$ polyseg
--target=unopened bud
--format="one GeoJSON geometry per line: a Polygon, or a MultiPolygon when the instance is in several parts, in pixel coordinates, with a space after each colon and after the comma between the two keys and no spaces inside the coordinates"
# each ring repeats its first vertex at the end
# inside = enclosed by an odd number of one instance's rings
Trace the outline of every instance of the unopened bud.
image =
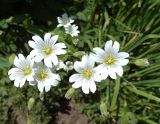
{"type": "Polygon", "coordinates": [[[73,69],[73,62],[69,61],[67,61],[66,63],[66,67],[65,65],[64,70],[68,72],[69,71],[73,69]]]}
{"type": "Polygon", "coordinates": [[[106,103],[102,102],[101,101],[100,107],[100,111],[103,116],[107,116],[108,115],[106,103]]]}
{"type": "Polygon", "coordinates": [[[44,100],[44,92],[40,92],[40,95],[39,96],[42,101],[44,100]]]}
{"type": "Polygon", "coordinates": [[[138,59],[135,61],[135,65],[139,66],[140,67],[145,67],[149,66],[149,64],[148,59],[138,59]]]}
{"type": "Polygon", "coordinates": [[[56,68],[56,70],[59,70],[64,68],[65,66],[64,62],[61,60],[59,60],[59,62],[56,68]]]}
{"type": "Polygon", "coordinates": [[[65,98],[69,99],[72,98],[73,94],[74,94],[75,90],[74,88],[71,88],[66,92],[65,97],[65,98]]]}
{"type": "Polygon", "coordinates": [[[16,56],[15,54],[11,54],[13,55],[9,56],[9,63],[12,64],[13,64],[14,60],[16,56]]]}
{"type": "Polygon", "coordinates": [[[73,42],[74,45],[77,45],[79,41],[79,39],[74,39],[73,42]]]}
{"type": "Polygon", "coordinates": [[[27,124],[35,124],[28,116],[27,120],[27,124]]]}
{"type": "Polygon", "coordinates": [[[35,99],[34,98],[30,98],[28,102],[28,110],[31,110],[35,102],[35,99]]]}

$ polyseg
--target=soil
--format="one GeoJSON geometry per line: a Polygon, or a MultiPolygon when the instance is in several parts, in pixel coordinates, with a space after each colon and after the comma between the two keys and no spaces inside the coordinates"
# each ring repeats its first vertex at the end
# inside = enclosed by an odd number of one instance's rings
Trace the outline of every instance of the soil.
{"type": "MultiPolygon", "coordinates": [[[[67,111],[59,111],[55,114],[54,114],[56,117],[55,121],[53,118],[54,122],[52,121],[48,124],[90,124],[87,118],[84,114],[81,113],[79,108],[80,108],[79,104],[76,103],[72,101],[69,101],[69,103],[65,105],[64,106],[65,109],[66,107],[70,109],[67,109],[67,111]]],[[[27,124],[26,118],[24,117],[20,114],[18,116],[17,114],[16,120],[16,124],[27,124]]]]}
{"type": "Polygon", "coordinates": [[[65,111],[65,113],[59,112],[58,111],[57,117],[57,121],[58,119],[57,124],[90,124],[86,116],[80,112],[79,108],[80,108],[78,104],[77,104],[72,101],[72,102],[69,103],[70,110],[66,113],[65,111]]]}

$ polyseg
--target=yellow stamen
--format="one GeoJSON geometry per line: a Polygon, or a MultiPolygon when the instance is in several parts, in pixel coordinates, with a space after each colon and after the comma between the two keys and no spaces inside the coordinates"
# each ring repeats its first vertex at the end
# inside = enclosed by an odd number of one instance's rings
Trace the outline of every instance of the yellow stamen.
{"type": "Polygon", "coordinates": [[[52,49],[49,47],[47,48],[45,48],[44,51],[45,54],[48,55],[52,53],[52,49]]]}
{"type": "Polygon", "coordinates": [[[24,75],[28,75],[32,73],[32,69],[30,67],[26,67],[23,71],[24,75]]]}
{"type": "Polygon", "coordinates": [[[110,55],[106,57],[104,61],[104,63],[108,65],[112,65],[115,64],[115,60],[116,61],[114,57],[115,56],[110,55]]]}
{"type": "Polygon", "coordinates": [[[43,80],[48,76],[47,72],[44,70],[40,71],[37,75],[38,79],[42,81],[43,80]]]}
{"type": "Polygon", "coordinates": [[[82,74],[86,79],[90,79],[92,75],[92,71],[90,69],[87,69],[83,70],[82,74]]]}
{"type": "Polygon", "coordinates": [[[64,19],[63,22],[64,25],[68,23],[69,21],[69,19],[64,19]]]}

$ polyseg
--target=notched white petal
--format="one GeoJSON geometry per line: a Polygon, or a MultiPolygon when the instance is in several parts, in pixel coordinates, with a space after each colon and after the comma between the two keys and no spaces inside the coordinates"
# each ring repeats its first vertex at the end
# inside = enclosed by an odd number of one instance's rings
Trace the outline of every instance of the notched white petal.
{"type": "Polygon", "coordinates": [[[52,68],[52,63],[51,59],[45,58],[44,61],[45,65],[48,67],[52,68]]]}
{"type": "Polygon", "coordinates": [[[89,87],[88,84],[89,86],[88,82],[84,81],[83,80],[82,86],[82,90],[85,94],[89,94],[89,87]]]}
{"type": "Polygon", "coordinates": [[[51,37],[51,33],[46,33],[44,36],[44,40],[45,42],[49,42],[49,41],[51,37]]]}
{"type": "Polygon", "coordinates": [[[78,88],[82,86],[81,80],[77,80],[72,86],[74,88],[78,88]]]}
{"type": "Polygon", "coordinates": [[[57,42],[59,35],[55,35],[51,37],[51,40],[53,43],[54,44],[57,42]]]}
{"type": "Polygon", "coordinates": [[[115,52],[118,52],[120,47],[120,45],[116,40],[113,45],[113,48],[115,52]]]}
{"type": "Polygon", "coordinates": [[[41,83],[37,83],[39,84],[37,85],[40,92],[43,92],[44,87],[42,82],[39,82],[41,83]]]}
{"type": "Polygon", "coordinates": [[[111,48],[112,48],[113,41],[111,40],[110,40],[106,42],[105,47],[105,51],[107,51],[111,48]]]}
{"type": "Polygon", "coordinates": [[[129,56],[129,54],[125,52],[119,52],[118,54],[118,58],[128,58],[129,56]]]}
{"type": "Polygon", "coordinates": [[[73,82],[77,81],[80,77],[80,74],[74,74],[69,78],[69,82],[73,82]]]}
{"type": "Polygon", "coordinates": [[[31,48],[37,48],[37,47],[34,41],[30,40],[29,39],[28,43],[31,48]]]}
{"type": "Polygon", "coordinates": [[[43,43],[44,42],[42,38],[40,36],[36,35],[31,37],[33,38],[32,39],[37,42],[39,43],[43,43]]]}
{"type": "Polygon", "coordinates": [[[90,91],[93,93],[95,93],[96,89],[96,85],[94,81],[90,81],[90,91]]]}

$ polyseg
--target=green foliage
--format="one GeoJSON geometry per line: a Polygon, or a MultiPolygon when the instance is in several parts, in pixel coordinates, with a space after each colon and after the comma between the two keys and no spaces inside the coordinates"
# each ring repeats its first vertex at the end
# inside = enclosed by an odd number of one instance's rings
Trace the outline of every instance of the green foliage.
{"type": "MultiPolygon", "coordinates": [[[[106,41],[110,39],[118,41],[121,45],[121,50],[130,53],[130,63],[124,67],[124,76],[115,81],[110,79],[105,80],[97,84],[97,90],[95,94],[84,95],[80,89],[76,89],[72,95],[72,99],[81,105],[81,111],[86,114],[89,120],[93,124],[112,124],[116,123],[123,124],[160,124],[160,52],[159,43],[160,37],[160,16],[159,12],[160,4],[160,0],[135,0],[131,1],[123,0],[118,1],[116,0],[60,0],[59,2],[55,2],[48,0],[44,2],[36,0],[23,1],[17,0],[10,0],[6,2],[2,0],[2,4],[0,4],[1,12],[8,12],[2,14],[0,22],[0,94],[0,124],[11,124],[16,123],[16,119],[22,115],[29,124],[45,124],[54,122],[56,120],[55,114],[61,110],[65,111],[65,108],[63,107],[62,100],[67,101],[64,97],[71,84],[68,83],[68,74],[61,70],[59,70],[62,80],[62,82],[56,87],[52,87],[52,90],[48,93],[40,94],[36,87],[30,86],[26,83],[23,88],[14,88],[13,83],[8,78],[8,71],[11,67],[15,56],[18,53],[28,54],[30,50],[27,43],[31,38],[31,36],[37,34],[43,36],[45,32],[50,32],[53,34],[60,34],[60,39],[59,40],[67,45],[67,54],[60,57],[64,61],[68,60],[73,61],[80,59],[84,53],[90,52],[93,47],[103,47],[106,41]],[[72,38],[64,33],[64,30],[56,28],[57,22],[56,17],[61,15],[63,13],[62,9],[73,15],[79,27],[81,34],[76,38],[72,38]],[[139,59],[142,60],[144,58],[149,60],[149,65],[145,66],[138,66],[134,63],[139,59]],[[15,5],[23,4],[26,5],[26,10],[20,7],[20,11],[15,5]],[[78,38],[77,44],[73,44],[78,38]],[[3,7],[5,4],[6,8],[3,7]]],[[[70,75],[73,72],[69,72],[70,75]]]]}

